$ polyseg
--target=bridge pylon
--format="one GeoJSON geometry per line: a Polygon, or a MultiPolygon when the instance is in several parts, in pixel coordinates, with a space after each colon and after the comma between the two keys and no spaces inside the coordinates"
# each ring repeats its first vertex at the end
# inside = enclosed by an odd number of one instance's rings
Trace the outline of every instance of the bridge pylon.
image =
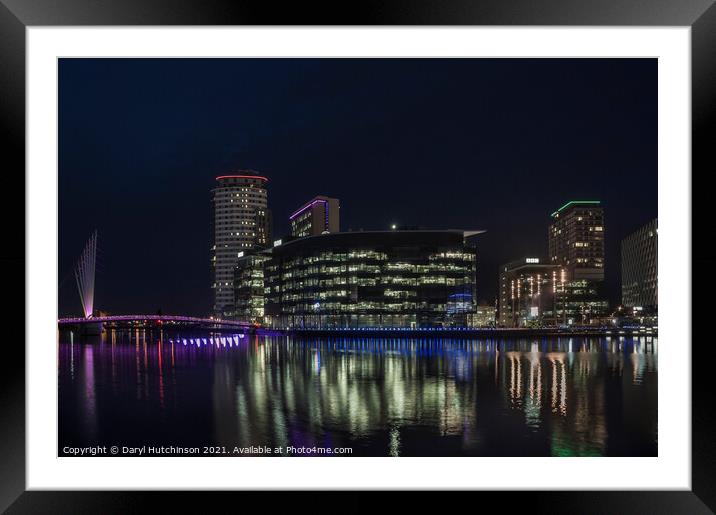
{"type": "Polygon", "coordinates": [[[90,237],[83,250],[75,267],[75,277],[85,318],[90,318],[94,311],[94,295],[95,281],[96,261],[97,239],[97,231],[95,230],[90,237]]]}

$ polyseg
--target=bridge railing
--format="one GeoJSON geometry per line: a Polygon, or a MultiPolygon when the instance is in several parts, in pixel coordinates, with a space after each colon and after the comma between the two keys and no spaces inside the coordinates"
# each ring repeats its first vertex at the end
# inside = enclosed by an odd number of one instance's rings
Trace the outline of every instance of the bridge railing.
{"type": "Polygon", "coordinates": [[[86,318],[82,317],[71,317],[58,319],[58,325],[123,322],[150,322],[154,321],[162,323],[169,322],[189,323],[224,326],[249,327],[254,325],[249,322],[196,317],[176,315],[111,315],[109,316],[103,316],[86,318]]]}

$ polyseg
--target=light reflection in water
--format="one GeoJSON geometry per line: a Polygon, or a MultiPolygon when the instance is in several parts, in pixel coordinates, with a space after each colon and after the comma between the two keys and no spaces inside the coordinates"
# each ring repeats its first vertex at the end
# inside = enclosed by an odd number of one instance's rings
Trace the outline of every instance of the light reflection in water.
{"type": "Polygon", "coordinates": [[[657,371],[656,338],[615,340],[597,339],[486,340],[383,338],[331,338],[298,340],[287,337],[220,335],[169,335],[138,330],[132,334],[110,334],[99,343],[60,343],[60,438],[90,444],[120,440],[128,444],[188,445],[353,446],[355,455],[656,455],[656,393],[657,371]],[[84,418],[71,406],[80,402],[84,418]],[[74,374],[77,359],[84,373],[74,374]],[[73,347],[83,348],[79,358],[73,347]]]}
{"type": "Polygon", "coordinates": [[[390,431],[389,455],[393,457],[398,457],[400,454],[400,440],[399,431],[397,427],[393,427],[390,431]]]}
{"type": "Polygon", "coordinates": [[[92,346],[85,346],[83,353],[84,366],[83,367],[84,376],[82,381],[84,384],[84,401],[82,405],[84,409],[84,419],[89,437],[96,437],[97,429],[97,410],[95,386],[96,388],[95,377],[94,354],[92,346]]]}

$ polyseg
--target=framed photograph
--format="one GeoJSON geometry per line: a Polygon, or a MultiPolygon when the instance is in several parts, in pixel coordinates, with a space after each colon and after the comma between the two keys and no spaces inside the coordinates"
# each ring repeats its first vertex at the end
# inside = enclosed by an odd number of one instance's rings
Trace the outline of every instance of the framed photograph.
{"type": "Polygon", "coordinates": [[[715,506],[711,402],[709,398],[710,349],[692,348],[692,322],[709,304],[692,302],[692,263],[712,265],[713,255],[692,250],[692,206],[707,205],[707,188],[694,187],[695,170],[715,165],[708,130],[714,126],[716,8],[710,1],[664,2],[652,7],[614,1],[585,5],[553,1],[541,7],[485,2],[365,4],[352,17],[312,8],[274,12],[250,4],[177,2],[170,8],[131,2],[112,4],[1,1],[2,122],[7,155],[5,220],[25,214],[25,224],[9,223],[6,267],[13,292],[7,327],[0,507],[11,513],[54,511],[126,512],[157,489],[189,511],[192,507],[175,491],[203,491],[198,510],[212,491],[347,490],[357,501],[373,490],[505,492],[516,502],[553,513],[711,513],[715,506]]]}

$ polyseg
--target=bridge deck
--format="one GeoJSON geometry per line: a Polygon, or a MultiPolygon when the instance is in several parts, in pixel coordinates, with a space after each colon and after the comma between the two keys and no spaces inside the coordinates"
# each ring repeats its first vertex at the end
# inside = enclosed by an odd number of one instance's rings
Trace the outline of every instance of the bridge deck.
{"type": "Polygon", "coordinates": [[[175,315],[113,315],[111,316],[89,317],[91,318],[78,317],[62,318],[58,319],[58,325],[99,324],[122,322],[155,322],[162,323],[167,322],[174,323],[195,324],[238,327],[245,328],[253,327],[253,323],[233,320],[225,320],[187,316],[175,315]]]}

